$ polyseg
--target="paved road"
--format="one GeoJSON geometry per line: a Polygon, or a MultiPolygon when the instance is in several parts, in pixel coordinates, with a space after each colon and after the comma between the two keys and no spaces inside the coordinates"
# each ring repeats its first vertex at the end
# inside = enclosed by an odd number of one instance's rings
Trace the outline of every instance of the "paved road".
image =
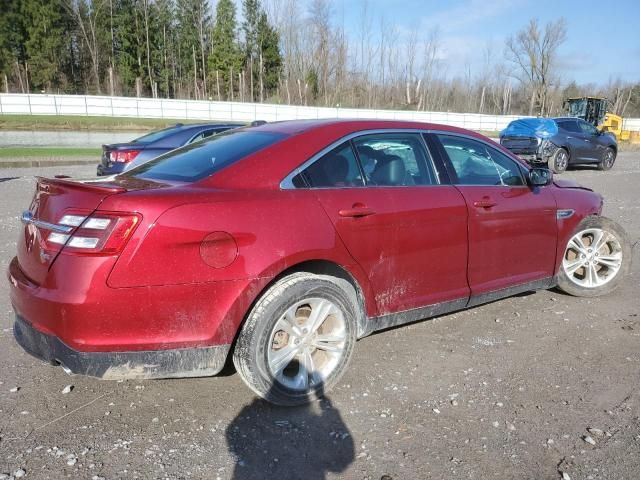
{"type": "MultiPolygon", "coordinates": [[[[563,470],[573,479],[631,479],[640,477],[640,259],[638,243],[640,236],[640,154],[622,154],[613,170],[606,173],[585,169],[564,174],[605,194],[605,213],[623,224],[635,244],[633,274],[621,289],[605,298],[585,300],[550,291],[524,295],[432,320],[376,334],[359,342],[350,369],[328,400],[305,408],[281,409],[256,400],[230,368],[217,378],[116,383],[66,375],[61,369],[42,364],[26,354],[12,341],[12,312],[7,297],[7,281],[0,281],[0,458],[0,474],[24,469],[28,479],[91,478],[321,479],[326,478],[371,479],[475,478],[556,479],[563,470]],[[65,385],[74,385],[70,394],[61,393],[65,385]],[[584,435],[591,435],[596,445],[584,442],[584,435]],[[600,428],[602,437],[585,429],[600,428]]],[[[35,174],[92,175],[93,167],[62,167],[58,168],[0,170],[0,269],[6,271],[19,227],[18,214],[29,202],[35,174]]]]}

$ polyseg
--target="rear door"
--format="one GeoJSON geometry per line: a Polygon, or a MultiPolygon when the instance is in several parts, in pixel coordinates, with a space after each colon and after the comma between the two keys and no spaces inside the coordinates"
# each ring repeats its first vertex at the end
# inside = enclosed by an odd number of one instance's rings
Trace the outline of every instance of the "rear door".
{"type": "Polygon", "coordinates": [[[555,198],[547,188],[531,188],[526,184],[521,167],[513,160],[486,142],[465,136],[438,134],[434,135],[441,144],[440,152],[445,155],[454,183],[466,200],[469,222],[468,230],[469,240],[468,277],[472,295],[477,295],[551,277],[554,271],[557,235],[555,198]]]}
{"type": "Polygon", "coordinates": [[[467,234],[466,229],[467,213],[463,197],[454,187],[440,182],[437,171],[419,133],[374,133],[357,137],[319,155],[317,159],[294,179],[294,184],[312,188],[348,250],[367,274],[376,297],[376,303],[379,315],[406,310],[454,299],[467,298],[469,292],[466,277],[467,234]]]}

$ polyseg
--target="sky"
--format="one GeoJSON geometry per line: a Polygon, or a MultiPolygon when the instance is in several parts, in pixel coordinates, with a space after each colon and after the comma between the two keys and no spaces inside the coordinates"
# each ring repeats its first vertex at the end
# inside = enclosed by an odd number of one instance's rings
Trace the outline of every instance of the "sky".
{"type": "MultiPolygon", "coordinates": [[[[435,28],[438,33],[441,63],[449,76],[463,76],[466,64],[474,71],[480,70],[484,52],[489,44],[496,56],[503,58],[505,39],[525,27],[531,18],[537,18],[541,25],[564,17],[567,21],[567,39],[560,49],[558,57],[559,72],[563,85],[573,80],[580,84],[602,84],[619,79],[630,82],[640,82],[640,0],[620,0],[609,2],[597,0],[367,0],[370,13],[375,16],[374,27],[379,21],[380,14],[388,24],[394,24],[401,37],[416,29],[425,35],[435,28]]],[[[362,0],[333,0],[335,20],[343,23],[353,39],[357,38],[361,22],[362,0]]]]}

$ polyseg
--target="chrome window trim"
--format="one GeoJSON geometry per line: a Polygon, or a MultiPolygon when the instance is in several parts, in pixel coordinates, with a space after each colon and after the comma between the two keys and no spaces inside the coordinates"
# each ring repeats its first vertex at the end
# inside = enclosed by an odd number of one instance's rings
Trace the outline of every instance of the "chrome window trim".
{"type": "MultiPolygon", "coordinates": [[[[279,186],[281,190],[308,190],[358,188],[380,187],[381,188],[411,188],[415,187],[420,188],[426,187],[441,186],[441,183],[430,185],[416,185],[408,186],[404,185],[392,186],[380,186],[363,184],[362,186],[332,187],[295,187],[292,181],[294,177],[328,153],[342,144],[358,137],[376,134],[391,134],[395,133],[414,134],[421,136],[425,133],[433,133],[433,130],[423,129],[389,128],[391,129],[372,129],[353,132],[344,136],[330,144],[326,147],[315,154],[291,172],[281,181],[279,186]]],[[[422,137],[421,143],[429,156],[437,180],[440,182],[439,175],[434,163],[432,154],[422,137]]]]}

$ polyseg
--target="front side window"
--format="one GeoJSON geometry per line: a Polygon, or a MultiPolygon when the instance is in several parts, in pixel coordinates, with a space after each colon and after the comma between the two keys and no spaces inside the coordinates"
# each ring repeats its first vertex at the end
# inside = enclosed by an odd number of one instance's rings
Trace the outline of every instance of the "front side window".
{"type": "Polygon", "coordinates": [[[302,172],[293,178],[293,185],[299,188],[307,187],[316,188],[333,188],[360,187],[364,185],[360,169],[356,158],[352,148],[350,142],[345,142],[320,158],[314,162],[302,172]]]}
{"type": "Polygon", "coordinates": [[[128,177],[162,180],[192,182],[202,179],[243,158],[278,142],[287,136],[282,133],[241,130],[222,133],[167,153],[126,172],[120,175],[128,177]]]}
{"type": "Polygon", "coordinates": [[[353,140],[368,185],[389,186],[400,186],[433,185],[438,183],[431,159],[427,151],[424,147],[420,135],[411,133],[388,133],[361,136],[353,140]]]}
{"type": "Polygon", "coordinates": [[[525,185],[524,180],[516,163],[496,149],[490,147],[482,142],[470,138],[447,135],[437,135],[443,145],[457,178],[457,183],[463,185],[507,185],[514,186],[525,185]]]}
{"type": "Polygon", "coordinates": [[[597,129],[592,125],[587,122],[583,121],[579,121],[578,123],[582,133],[589,135],[596,135],[597,133],[597,129]]]}

